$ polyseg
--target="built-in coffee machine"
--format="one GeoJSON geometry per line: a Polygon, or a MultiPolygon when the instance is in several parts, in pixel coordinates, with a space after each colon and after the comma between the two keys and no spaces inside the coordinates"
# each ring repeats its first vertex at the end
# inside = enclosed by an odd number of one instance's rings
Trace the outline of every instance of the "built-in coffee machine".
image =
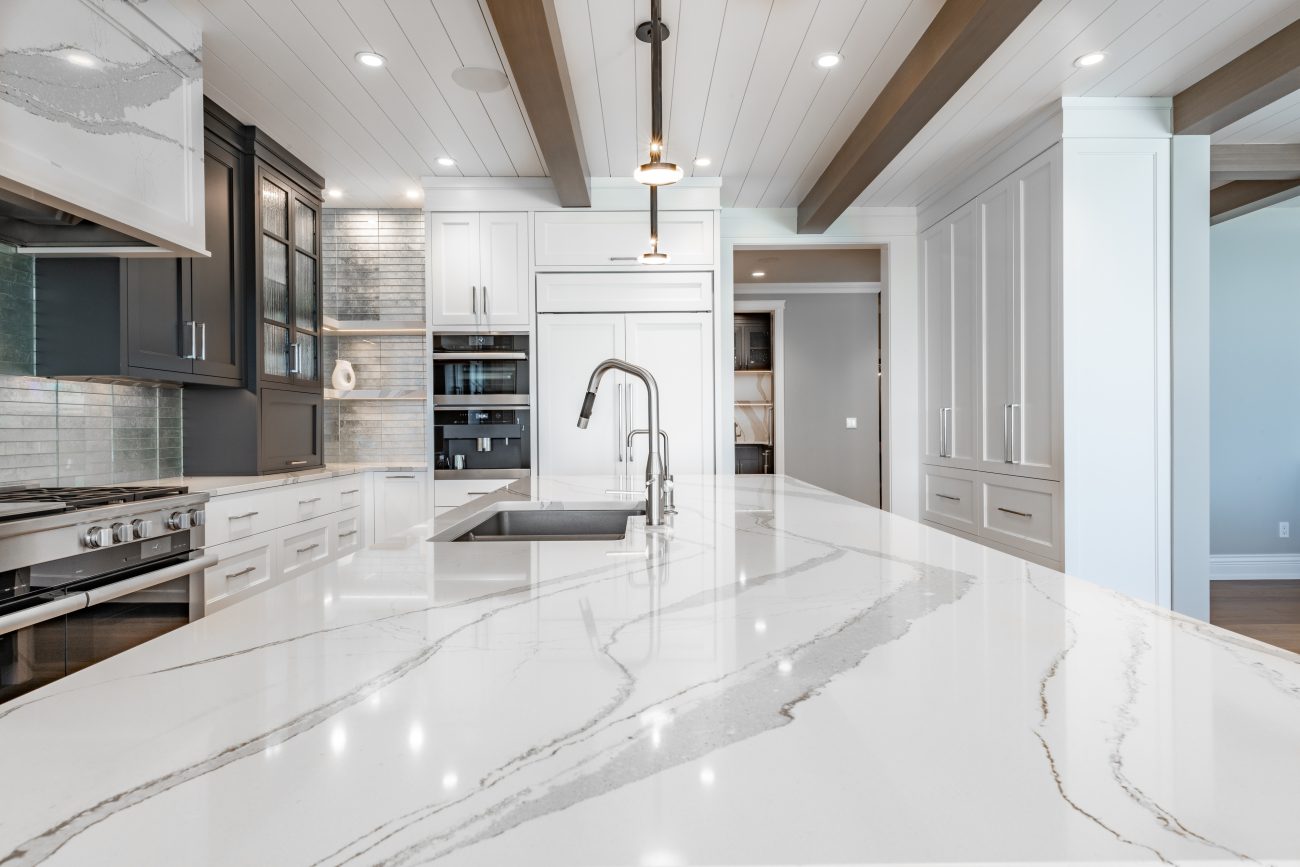
{"type": "Polygon", "coordinates": [[[436,476],[443,478],[472,477],[487,474],[501,477],[526,476],[531,466],[529,392],[529,337],[525,334],[440,333],[433,336],[434,451],[436,476]]]}

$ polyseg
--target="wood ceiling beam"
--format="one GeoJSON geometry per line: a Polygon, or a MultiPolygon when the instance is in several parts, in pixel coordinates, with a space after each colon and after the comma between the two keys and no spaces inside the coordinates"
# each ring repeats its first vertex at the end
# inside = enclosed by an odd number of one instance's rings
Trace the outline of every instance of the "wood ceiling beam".
{"type": "Polygon", "coordinates": [[[565,207],[591,207],[591,191],[583,141],[564,54],[553,0],[487,0],[487,6],[561,205],[565,207]]]}
{"type": "Polygon", "coordinates": [[[1227,144],[1211,146],[1211,174],[1217,180],[1282,180],[1300,177],[1300,144],[1227,144]]]}
{"type": "Polygon", "coordinates": [[[1300,21],[1296,21],[1281,30],[1175,96],[1173,103],[1173,125],[1175,135],[1210,135],[1220,130],[1300,88],[1300,21]]]}
{"type": "Polygon", "coordinates": [[[798,233],[823,233],[861,194],[983,64],[1041,0],[946,0],[942,8],[798,207],[798,233]]]}
{"type": "Polygon", "coordinates": [[[1284,180],[1250,180],[1234,181],[1211,190],[1210,198],[1211,224],[1215,225],[1289,199],[1300,196],[1300,179],[1284,180]]]}

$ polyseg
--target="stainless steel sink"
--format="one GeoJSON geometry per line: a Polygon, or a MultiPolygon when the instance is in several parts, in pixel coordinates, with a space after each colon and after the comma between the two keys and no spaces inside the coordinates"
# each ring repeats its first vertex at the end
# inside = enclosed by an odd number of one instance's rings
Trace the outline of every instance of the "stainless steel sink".
{"type": "Polygon", "coordinates": [[[468,542],[513,541],[618,541],[626,537],[628,519],[646,514],[644,508],[596,509],[502,509],[492,513],[468,530],[445,541],[468,542]]]}

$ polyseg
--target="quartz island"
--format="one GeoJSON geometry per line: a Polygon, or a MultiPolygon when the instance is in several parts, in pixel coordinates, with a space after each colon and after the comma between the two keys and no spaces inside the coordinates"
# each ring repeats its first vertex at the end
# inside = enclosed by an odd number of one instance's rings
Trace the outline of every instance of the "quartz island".
{"type": "Polygon", "coordinates": [[[560,477],[525,480],[392,540],[363,550],[0,707],[6,790],[0,805],[0,864],[436,864],[465,865],[1300,863],[1300,658],[783,477],[680,477],[671,527],[647,532],[640,518],[619,541],[428,542],[496,499],[575,504],[629,500],[611,491],[627,480],[560,477]]]}

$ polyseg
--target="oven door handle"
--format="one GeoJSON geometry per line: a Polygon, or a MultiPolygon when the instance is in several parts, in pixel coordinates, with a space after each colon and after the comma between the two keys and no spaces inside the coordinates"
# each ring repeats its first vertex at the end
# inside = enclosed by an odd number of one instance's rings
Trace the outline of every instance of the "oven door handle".
{"type": "Polygon", "coordinates": [[[93,589],[85,592],[87,608],[182,577],[201,571],[216,564],[219,558],[216,554],[205,554],[204,556],[93,589]]]}
{"type": "Polygon", "coordinates": [[[0,636],[28,627],[83,609],[88,606],[85,592],[78,592],[49,602],[9,614],[0,616],[0,636]]]}
{"type": "Polygon", "coordinates": [[[527,353],[518,351],[490,351],[478,352],[436,351],[432,353],[433,361],[452,360],[485,360],[489,361],[502,360],[527,360],[527,353]]]}

